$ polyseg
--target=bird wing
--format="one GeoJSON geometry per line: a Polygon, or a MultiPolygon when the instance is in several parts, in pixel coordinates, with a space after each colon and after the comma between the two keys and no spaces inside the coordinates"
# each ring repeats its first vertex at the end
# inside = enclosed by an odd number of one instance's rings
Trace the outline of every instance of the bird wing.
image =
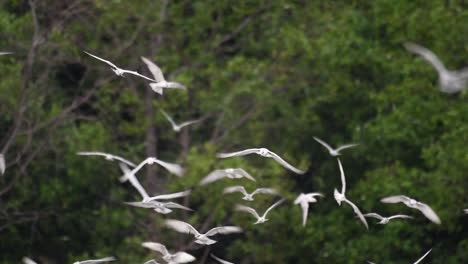
{"type": "Polygon", "coordinates": [[[407,42],[408,43],[404,43],[404,46],[407,50],[420,56],[428,62],[435,68],[438,70],[446,70],[445,67],[438,57],[431,51],[428,49],[415,43],[407,42]]]}
{"type": "Polygon", "coordinates": [[[384,218],[382,216],[376,213],[366,213],[368,214],[363,214],[364,217],[371,217],[381,220],[384,218]]]}
{"type": "Polygon", "coordinates": [[[124,202],[125,204],[137,207],[144,208],[153,208],[154,206],[154,204],[149,202],[124,202]]]}
{"type": "Polygon", "coordinates": [[[174,129],[179,126],[174,122],[174,121],[164,110],[160,110],[161,112],[166,118],[170,123],[173,128],[174,129]]]}
{"type": "Polygon", "coordinates": [[[165,79],[161,70],[157,65],[148,59],[144,57],[141,57],[142,61],[146,64],[149,70],[152,74],[154,78],[157,82],[165,81],[165,79]]]}
{"type": "Polygon", "coordinates": [[[158,159],[157,159],[154,161],[171,173],[179,177],[181,177],[183,176],[185,171],[183,167],[178,164],[166,162],[158,159]]]}
{"type": "Polygon", "coordinates": [[[141,245],[144,247],[154,251],[160,252],[163,256],[170,254],[166,247],[163,244],[154,242],[143,242],[141,245]]]}
{"type": "Polygon", "coordinates": [[[166,207],[169,208],[173,208],[182,209],[188,211],[193,211],[193,210],[187,207],[177,203],[173,202],[169,202],[165,203],[161,203],[166,207]]]}
{"type": "Polygon", "coordinates": [[[437,214],[433,211],[431,207],[430,207],[426,204],[419,202],[417,205],[417,209],[423,213],[429,220],[437,224],[441,224],[441,221],[437,214]]]}
{"type": "Polygon", "coordinates": [[[366,220],[365,218],[357,206],[353,203],[347,199],[343,200],[350,205],[353,209],[356,214],[363,223],[365,225],[366,229],[368,229],[368,225],[366,220]]]}
{"type": "Polygon", "coordinates": [[[180,124],[179,127],[182,128],[186,126],[188,126],[199,122],[202,120],[189,120],[191,121],[187,121],[180,124]]]}
{"type": "Polygon", "coordinates": [[[151,260],[150,260],[144,263],[145,264],[160,264],[153,259],[151,260]]]}
{"type": "Polygon", "coordinates": [[[130,166],[131,167],[137,167],[135,166],[137,165],[132,162],[121,157],[117,156],[113,156],[113,158],[117,160],[130,166]]]}
{"type": "Polygon", "coordinates": [[[118,67],[116,65],[109,61],[101,58],[92,54],[88,52],[84,51],[84,52],[90,56],[107,64],[116,69],[118,69],[118,67]]]}
{"type": "Polygon", "coordinates": [[[306,226],[307,219],[308,217],[308,213],[309,203],[304,201],[300,203],[300,204],[302,211],[302,220],[303,220],[302,222],[303,226],[306,226]]]}
{"type": "Polygon", "coordinates": [[[89,156],[105,156],[112,155],[107,153],[101,152],[79,152],[75,153],[78,155],[89,156]]]}
{"type": "Polygon", "coordinates": [[[399,215],[395,215],[388,217],[389,220],[399,218],[407,219],[411,219],[414,217],[406,215],[402,215],[398,214],[399,215]]]}
{"type": "Polygon", "coordinates": [[[214,170],[200,181],[199,185],[205,185],[209,183],[211,183],[225,177],[226,175],[225,171],[223,170],[214,170]]]}
{"type": "Polygon", "coordinates": [[[221,227],[217,227],[213,228],[204,234],[207,236],[212,236],[218,234],[224,234],[239,233],[243,231],[242,228],[235,226],[223,226],[221,227]]]}
{"type": "Polygon", "coordinates": [[[250,207],[241,205],[236,205],[235,210],[237,211],[241,211],[249,213],[258,219],[260,218],[260,217],[256,210],[250,207]]]}
{"type": "Polygon", "coordinates": [[[216,156],[219,158],[225,158],[241,156],[252,154],[254,154],[258,153],[259,149],[257,148],[250,148],[252,149],[248,149],[236,152],[226,153],[218,153],[216,156]]]}
{"type": "Polygon", "coordinates": [[[306,197],[308,202],[316,202],[316,198],[314,197],[318,196],[323,197],[324,195],[322,193],[314,192],[315,193],[311,193],[305,194],[305,198],[306,197]]]}
{"type": "Polygon", "coordinates": [[[346,181],[344,171],[340,160],[339,158],[337,159],[338,161],[340,171],[342,186],[342,192],[340,192],[344,195],[345,195],[346,187],[346,181]]]}
{"type": "Polygon", "coordinates": [[[259,188],[255,190],[252,194],[252,196],[259,193],[262,194],[267,194],[276,195],[280,193],[276,190],[271,188],[259,188]]]}
{"type": "Polygon", "coordinates": [[[245,195],[249,195],[248,194],[243,186],[234,186],[230,187],[226,187],[223,192],[223,194],[236,192],[240,192],[245,195]]]}
{"type": "Polygon", "coordinates": [[[180,89],[185,90],[187,89],[186,86],[183,85],[177,82],[166,82],[166,87],[164,88],[180,89]]]}
{"type": "Polygon", "coordinates": [[[0,56],[3,55],[13,54],[11,53],[13,52],[0,52],[0,56]]]}
{"type": "Polygon", "coordinates": [[[140,164],[138,167],[131,171],[130,170],[125,163],[119,163],[119,166],[124,174],[120,179],[121,182],[127,181],[128,179],[131,184],[140,194],[144,200],[149,198],[149,195],[140,183],[136,177],[134,171],[140,167],[140,164]]]}
{"type": "Polygon", "coordinates": [[[297,168],[296,168],[284,160],[278,155],[275,153],[271,151],[269,151],[269,152],[274,160],[278,162],[279,164],[288,169],[298,174],[303,174],[306,172],[301,170],[297,168]]]}
{"type": "Polygon", "coordinates": [[[210,256],[219,262],[223,264],[234,264],[234,263],[226,261],[215,256],[214,254],[210,254],[210,256]]]}
{"type": "Polygon", "coordinates": [[[24,264],[37,264],[37,263],[28,257],[23,257],[22,260],[24,264]]]}
{"type": "Polygon", "coordinates": [[[131,74],[135,76],[137,76],[152,82],[156,82],[156,80],[150,78],[144,75],[137,72],[138,71],[134,71],[122,69],[120,70],[124,73],[126,73],[131,74]]]}
{"type": "Polygon", "coordinates": [[[157,200],[164,200],[178,198],[188,196],[191,192],[191,190],[187,190],[185,191],[179,192],[167,194],[159,195],[153,197],[149,197],[148,201],[157,200]]]}
{"type": "Polygon", "coordinates": [[[316,137],[313,137],[314,139],[315,140],[322,145],[327,148],[328,151],[331,152],[335,150],[332,147],[322,140],[316,137]]]}
{"type": "Polygon", "coordinates": [[[89,260],[79,262],[82,264],[90,264],[99,263],[103,262],[116,261],[116,258],[114,257],[107,257],[103,258],[94,260],[89,260]]]}
{"type": "Polygon", "coordinates": [[[183,233],[198,235],[200,234],[194,227],[187,223],[182,221],[173,219],[168,219],[170,220],[166,220],[166,226],[178,232],[183,233]]]}
{"type": "Polygon", "coordinates": [[[406,196],[402,195],[396,195],[394,196],[389,196],[381,199],[381,202],[386,203],[393,203],[406,202],[410,200],[410,198],[406,196]]]}
{"type": "Polygon", "coordinates": [[[286,200],[284,198],[280,200],[272,205],[267,209],[263,215],[265,218],[269,212],[274,208],[286,200]]]}
{"type": "Polygon", "coordinates": [[[357,146],[360,144],[346,144],[344,145],[343,145],[337,148],[336,151],[338,152],[345,149],[357,146]]]}
{"type": "Polygon", "coordinates": [[[413,263],[416,264],[417,264],[427,256],[427,255],[433,250],[431,249],[425,253],[422,257],[415,262],[413,263]]]}
{"type": "Polygon", "coordinates": [[[303,201],[306,201],[306,197],[305,194],[301,193],[301,195],[300,193],[296,199],[295,198],[294,204],[299,204],[303,201]]]}
{"type": "Polygon", "coordinates": [[[0,154],[0,174],[3,175],[5,171],[6,167],[5,159],[3,154],[0,154]]]}
{"type": "Polygon", "coordinates": [[[197,259],[193,256],[185,252],[178,252],[173,255],[173,262],[178,263],[183,263],[192,262],[197,259]]]}
{"type": "Polygon", "coordinates": [[[234,174],[240,174],[244,177],[252,181],[256,182],[255,178],[252,176],[247,172],[243,169],[241,168],[238,168],[234,169],[234,174]]]}

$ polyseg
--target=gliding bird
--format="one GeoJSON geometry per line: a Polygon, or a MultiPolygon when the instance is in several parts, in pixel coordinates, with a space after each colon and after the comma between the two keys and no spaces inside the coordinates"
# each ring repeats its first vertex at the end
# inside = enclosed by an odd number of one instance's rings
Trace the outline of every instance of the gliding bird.
{"type": "Polygon", "coordinates": [[[162,200],[173,199],[177,198],[184,197],[190,194],[191,190],[186,191],[168,194],[158,195],[157,196],[144,198],[142,202],[126,202],[126,204],[133,206],[145,208],[151,208],[155,211],[162,214],[167,214],[173,211],[169,208],[174,208],[181,209],[189,211],[193,211],[193,210],[177,203],[171,202],[162,202],[158,200],[162,200]]]}
{"type": "Polygon", "coordinates": [[[307,221],[308,213],[309,203],[316,203],[317,201],[318,200],[314,197],[318,196],[322,197],[324,196],[320,193],[310,193],[306,194],[302,193],[295,199],[294,204],[298,204],[301,206],[303,217],[303,223],[302,221],[303,226],[305,226],[307,221]]]}
{"type": "Polygon", "coordinates": [[[339,158],[338,160],[337,158],[341,174],[342,188],[341,194],[335,187],[334,192],[334,197],[338,204],[341,206],[341,202],[345,202],[349,204],[353,209],[355,213],[363,223],[365,225],[366,229],[368,229],[368,225],[366,220],[365,218],[359,209],[356,205],[346,198],[345,194],[346,190],[346,184],[345,175],[339,158]]]}
{"type": "Polygon", "coordinates": [[[249,213],[258,219],[257,220],[254,224],[260,224],[265,222],[269,220],[266,217],[269,212],[270,211],[277,206],[282,203],[285,199],[282,199],[280,200],[271,206],[266,210],[262,216],[259,215],[256,210],[250,207],[245,206],[241,205],[236,205],[236,206],[235,210],[240,211],[248,212],[249,213]]]}
{"type": "Polygon", "coordinates": [[[97,263],[106,262],[114,261],[117,259],[114,257],[106,257],[104,258],[93,260],[78,261],[73,263],[74,264],[93,264],[97,263]]]}
{"type": "Polygon", "coordinates": [[[174,88],[172,89],[177,89],[186,90],[185,86],[179,83],[175,82],[170,82],[166,81],[162,72],[160,68],[154,63],[148,59],[144,57],[141,57],[142,61],[145,63],[152,74],[154,78],[155,83],[150,83],[150,86],[154,92],[158,93],[162,95],[163,93],[163,89],[174,88]]]}
{"type": "Polygon", "coordinates": [[[240,168],[229,168],[227,169],[223,169],[215,170],[208,175],[200,181],[199,185],[204,185],[219,180],[223,178],[236,179],[244,178],[248,179],[252,181],[257,181],[251,175],[244,170],[240,168]]]}
{"type": "Polygon", "coordinates": [[[143,242],[142,245],[144,247],[158,252],[162,254],[163,256],[162,255],[163,260],[170,264],[185,263],[192,262],[197,259],[193,256],[185,252],[177,252],[173,254],[171,254],[163,244],[152,242],[143,242]]]}
{"type": "Polygon", "coordinates": [[[259,188],[249,194],[243,186],[231,186],[233,187],[228,187],[224,189],[223,194],[231,193],[236,192],[240,192],[245,196],[241,199],[248,201],[254,201],[253,196],[260,193],[263,194],[268,194],[275,195],[279,194],[275,189],[269,188],[259,188]]]}
{"type": "Polygon", "coordinates": [[[316,137],[313,137],[314,139],[315,140],[322,145],[328,150],[330,155],[335,157],[341,155],[340,151],[349,148],[354,147],[360,145],[358,144],[349,144],[343,145],[335,149],[332,148],[332,147],[322,140],[316,137]]]}
{"type": "Polygon", "coordinates": [[[457,71],[452,71],[447,69],[437,56],[431,51],[424,47],[414,43],[408,42],[403,44],[407,50],[420,56],[434,67],[437,72],[438,72],[440,91],[447,93],[453,93],[458,92],[468,87],[468,67],[462,69],[457,71]]]}
{"type": "Polygon", "coordinates": [[[395,196],[391,196],[381,199],[381,202],[386,203],[403,203],[407,206],[418,210],[425,215],[425,217],[429,219],[431,221],[437,224],[441,224],[441,221],[437,214],[428,205],[421,202],[415,200],[407,196],[403,195],[397,195],[395,196]]]}
{"type": "Polygon", "coordinates": [[[174,122],[173,120],[165,111],[161,110],[160,110],[162,113],[170,123],[172,127],[175,132],[179,132],[182,128],[196,123],[200,122],[200,120],[192,120],[184,122],[179,125],[174,122]]]}
{"type": "Polygon", "coordinates": [[[280,156],[273,152],[265,148],[251,148],[253,149],[248,149],[236,152],[230,153],[221,153],[217,154],[218,159],[219,158],[225,158],[243,156],[251,154],[257,154],[263,157],[272,158],[278,163],[282,166],[298,174],[303,174],[306,172],[301,170],[294,167],[290,164],[281,158],[280,156]]]}
{"type": "Polygon", "coordinates": [[[179,220],[170,219],[166,221],[166,226],[178,232],[183,233],[192,234],[195,238],[194,242],[199,244],[206,245],[210,245],[218,242],[209,238],[209,237],[218,234],[225,234],[238,233],[242,232],[242,228],[235,226],[226,226],[216,227],[211,229],[203,234],[197,231],[194,227],[187,223],[179,220]]]}
{"type": "Polygon", "coordinates": [[[413,217],[406,215],[395,215],[388,217],[383,217],[380,215],[376,213],[368,213],[363,215],[365,217],[372,217],[380,220],[381,221],[377,223],[380,224],[387,224],[390,220],[399,218],[404,219],[412,219],[413,217]]]}

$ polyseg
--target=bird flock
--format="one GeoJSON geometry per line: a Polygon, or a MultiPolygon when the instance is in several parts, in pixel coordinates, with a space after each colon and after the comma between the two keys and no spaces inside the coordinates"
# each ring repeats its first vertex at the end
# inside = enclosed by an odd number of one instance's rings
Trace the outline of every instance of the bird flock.
{"type": "MultiPolygon", "coordinates": [[[[141,196],[141,201],[124,202],[126,205],[154,210],[158,214],[168,215],[176,209],[194,212],[191,208],[171,200],[185,197],[191,194],[192,190],[185,190],[180,192],[150,196],[137,178],[137,174],[143,167],[157,164],[173,175],[181,178],[186,170],[178,164],[167,162],[155,157],[149,157],[142,161],[138,165],[124,158],[112,154],[96,151],[83,151],[76,154],[83,156],[100,156],[117,163],[123,175],[118,180],[123,183],[128,181],[141,196]]],[[[412,219],[413,216],[398,214],[386,217],[374,212],[370,213],[363,213],[359,207],[346,196],[346,178],[340,157],[343,150],[356,147],[360,144],[348,144],[333,148],[327,143],[318,137],[313,137],[319,144],[325,147],[331,157],[336,158],[341,180],[341,192],[336,187],[333,192],[334,199],[340,207],[343,203],[349,205],[365,228],[370,229],[366,218],[374,218],[378,220],[378,224],[384,225],[395,219],[406,220],[412,219]]],[[[420,56],[429,63],[437,70],[439,77],[439,87],[442,92],[453,93],[466,89],[468,81],[468,68],[457,71],[449,71],[433,52],[419,45],[407,42],[403,45],[407,50],[420,56]]],[[[110,61],[84,51],[87,55],[108,65],[117,76],[133,75],[150,82],[149,85],[154,92],[163,95],[164,89],[170,89],[187,90],[185,86],[179,83],[166,81],[160,68],[148,58],[140,57],[151,74],[152,78],[131,70],[120,68],[110,61]]],[[[204,246],[216,243],[214,236],[241,233],[244,229],[237,226],[222,226],[214,227],[203,233],[188,223],[177,219],[165,219],[164,226],[176,232],[193,236],[193,242],[204,246]]],[[[281,166],[296,174],[304,174],[305,171],[293,166],[274,152],[264,148],[251,148],[229,153],[220,153],[216,156],[221,159],[236,157],[242,157],[253,154],[272,159],[281,166]]],[[[212,171],[198,183],[198,187],[202,188],[217,181],[224,179],[239,181],[244,178],[255,183],[256,179],[242,168],[225,168],[212,171]]],[[[381,203],[401,203],[420,212],[430,221],[436,224],[441,224],[441,220],[432,208],[426,204],[404,195],[395,195],[382,198],[381,203]]],[[[141,242],[142,247],[158,252],[164,262],[171,264],[194,262],[197,258],[186,252],[180,252],[171,253],[161,242],[141,242]]],[[[235,185],[224,189],[223,194],[242,193],[242,201],[253,202],[255,195],[261,195],[282,196],[278,190],[271,188],[258,188],[249,193],[243,185],[235,185]]],[[[301,206],[302,214],[302,226],[306,227],[310,204],[319,202],[317,198],[326,197],[319,192],[299,193],[293,204],[301,206]]],[[[255,217],[254,225],[262,224],[268,221],[267,217],[270,212],[284,203],[287,199],[281,198],[260,214],[252,207],[240,204],[236,204],[233,210],[248,213],[255,217]]],[[[161,112],[172,126],[173,131],[180,132],[183,128],[200,122],[202,120],[191,120],[178,124],[162,109],[161,112]]],[[[99,259],[78,261],[73,264],[89,264],[116,261],[115,257],[111,256],[99,259]]],[[[4,174],[6,168],[4,155],[0,153],[0,174],[4,174]]],[[[230,264],[231,262],[222,259],[211,253],[210,256],[219,263],[230,264]]],[[[24,264],[36,264],[32,259],[25,256],[22,260],[24,264]]],[[[413,264],[419,263],[430,253],[431,249],[413,264]]],[[[154,258],[143,264],[159,264],[154,258]]],[[[0,55],[8,55],[12,52],[0,52],[0,55]]],[[[468,209],[464,209],[464,213],[468,213],[468,209]]]]}

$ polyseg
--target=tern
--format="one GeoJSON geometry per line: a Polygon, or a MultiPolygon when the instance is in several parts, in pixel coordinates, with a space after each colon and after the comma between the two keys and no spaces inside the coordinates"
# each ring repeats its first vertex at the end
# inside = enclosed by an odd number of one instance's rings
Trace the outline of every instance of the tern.
{"type": "Polygon", "coordinates": [[[160,68],[154,63],[148,59],[144,57],[141,57],[142,61],[146,64],[149,70],[152,74],[154,78],[155,83],[150,83],[150,86],[154,92],[158,93],[162,95],[163,93],[163,89],[177,89],[186,90],[185,86],[179,83],[175,82],[170,82],[166,81],[162,72],[160,68]]]}
{"type": "Polygon", "coordinates": [[[93,260],[77,261],[72,264],[93,264],[97,263],[106,262],[114,261],[117,259],[114,257],[106,257],[104,258],[93,260]]]}
{"type": "Polygon", "coordinates": [[[161,110],[160,110],[162,113],[170,123],[173,129],[173,131],[178,132],[184,127],[200,122],[200,120],[192,120],[181,123],[180,125],[176,124],[173,120],[165,111],[161,110]]]}
{"type": "Polygon", "coordinates": [[[429,219],[431,221],[437,224],[441,224],[441,221],[437,214],[426,204],[423,203],[415,200],[407,196],[403,195],[397,195],[395,196],[391,196],[381,199],[381,202],[386,203],[403,203],[407,206],[418,210],[425,215],[425,217],[429,219]]]}
{"type": "Polygon", "coordinates": [[[231,186],[233,187],[228,187],[224,189],[223,194],[238,192],[240,192],[245,196],[241,199],[248,201],[252,201],[254,200],[253,197],[255,194],[268,194],[275,195],[280,194],[275,189],[269,188],[257,188],[256,190],[249,194],[243,186],[231,186]]]}
{"type": "Polygon", "coordinates": [[[242,156],[252,154],[257,154],[264,157],[271,158],[272,158],[282,166],[298,174],[303,174],[306,172],[301,170],[294,167],[290,164],[281,158],[280,156],[273,152],[265,148],[250,148],[252,149],[248,149],[236,152],[230,153],[221,153],[217,154],[218,159],[219,158],[225,158],[242,156]]]}
{"type": "Polygon", "coordinates": [[[340,159],[337,159],[339,165],[341,177],[342,187],[342,189],[341,194],[335,187],[334,192],[334,197],[337,203],[341,206],[341,202],[344,202],[349,204],[353,209],[355,213],[363,223],[365,225],[366,229],[368,229],[368,225],[366,220],[365,218],[359,209],[356,205],[346,198],[345,194],[346,190],[346,181],[344,171],[341,164],[340,159]]]}
{"type": "Polygon", "coordinates": [[[23,257],[22,260],[24,264],[36,264],[38,263],[34,261],[28,257],[23,257]]]}
{"type": "Polygon", "coordinates": [[[5,159],[3,154],[0,154],[0,174],[3,175],[5,171],[6,167],[5,159]]]}
{"type": "Polygon", "coordinates": [[[244,170],[240,168],[226,168],[228,169],[223,169],[215,170],[209,174],[203,179],[200,181],[199,185],[204,185],[219,180],[223,178],[236,179],[245,178],[255,182],[256,181],[254,177],[253,177],[248,173],[244,170]]]}
{"type": "MultiPolygon", "coordinates": [[[[146,165],[151,165],[155,163],[161,166],[167,170],[169,172],[179,177],[182,177],[185,172],[185,171],[180,165],[163,161],[153,157],[149,157],[143,161],[130,172],[133,174],[135,174],[142,168],[146,165]]],[[[124,176],[119,179],[121,182],[125,182],[127,180],[125,176],[124,176]]]]}
{"type": "Polygon", "coordinates": [[[215,256],[214,254],[210,254],[211,257],[216,260],[220,263],[225,264],[234,264],[234,263],[221,259],[220,258],[215,256]]]}
{"type": "Polygon", "coordinates": [[[282,199],[272,205],[266,210],[262,216],[259,215],[256,210],[250,207],[245,206],[241,205],[236,205],[236,206],[235,210],[240,211],[248,212],[249,213],[258,219],[257,220],[254,224],[260,224],[265,222],[269,220],[266,217],[269,212],[274,208],[283,202],[284,202],[285,199],[282,199]]]}
{"type": "Polygon", "coordinates": [[[403,44],[407,50],[420,56],[425,60],[432,65],[438,73],[440,91],[447,93],[455,93],[467,88],[468,82],[468,67],[462,69],[457,71],[452,71],[447,69],[437,56],[431,51],[424,47],[414,43],[408,42],[403,44]]]}
{"type": "Polygon", "coordinates": [[[381,221],[377,223],[380,224],[385,224],[389,223],[390,220],[399,218],[404,219],[412,219],[413,217],[406,215],[399,215],[401,214],[391,216],[389,217],[383,217],[380,215],[376,213],[369,213],[362,215],[365,217],[372,217],[380,220],[381,221]]]}
{"type": "Polygon", "coordinates": [[[136,167],[136,165],[132,162],[119,156],[117,156],[112,154],[101,152],[77,152],[77,155],[88,156],[103,156],[106,160],[113,161],[115,160],[126,164],[131,167],[136,167]]]}
{"type": "Polygon", "coordinates": [[[118,76],[122,76],[123,77],[125,73],[131,74],[145,79],[153,82],[156,81],[139,73],[135,71],[126,70],[118,67],[116,65],[109,61],[94,55],[88,52],[84,51],[87,54],[92,57],[105,63],[109,65],[114,73],[118,76]]]}
{"type": "Polygon", "coordinates": [[[309,203],[316,203],[317,201],[318,200],[314,197],[318,196],[323,197],[324,195],[320,193],[308,193],[306,194],[302,193],[295,199],[294,204],[298,204],[301,206],[303,218],[302,221],[303,226],[305,226],[307,221],[308,213],[309,203]]]}
{"type": "Polygon", "coordinates": [[[360,145],[358,144],[348,144],[337,147],[339,148],[333,149],[332,147],[322,140],[316,137],[313,137],[314,139],[315,140],[322,145],[328,150],[330,155],[336,157],[334,156],[339,156],[341,155],[340,151],[349,148],[354,147],[360,145]]]}
{"type": "Polygon", "coordinates": [[[162,257],[164,261],[171,264],[184,263],[192,262],[197,259],[193,256],[185,252],[177,252],[173,254],[171,254],[163,244],[152,242],[143,242],[141,245],[144,247],[160,253],[163,255],[162,257]]]}
{"type": "Polygon", "coordinates": [[[178,232],[183,233],[192,234],[195,238],[194,242],[199,244],[206,245],[210,245],[218,242],[209,238],[209,237],[217,234],[222,234],[239,233],[243,231],[242,228],[235,226],[227,226],[215,227],[203,234],[197,231],[194,227],[187,223],[179,220],[170,219],[166,221],[166,226],[178,232]]]}
{"type": "Polygon", "coordinates": [[[157,196],[144,198],[142,202],[126,202],[126,204],[133,206],[145,208],[151,208],[155,211],[162,214],[167,214],[173,211],[169,208],[174,208],[181,209],[189,211],[193,211],[193,210],[177,203],[171,202],[162,202],[158,200],[164,200],[177,198],[184,197],[190,194],[191,190],[186,191],[168,194],[158,195],[157,196]]]}

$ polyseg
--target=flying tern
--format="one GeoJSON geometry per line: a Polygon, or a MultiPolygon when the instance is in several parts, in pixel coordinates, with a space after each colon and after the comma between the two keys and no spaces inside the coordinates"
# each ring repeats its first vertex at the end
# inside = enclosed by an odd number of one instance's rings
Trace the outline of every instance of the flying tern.
{"type": "Polygon", "coordinates": [[[433,211],[431,207],[424,203],[417,201],[416,200],[404,195],[398,195],[394,196],[391,196],[381,199],[381,202],[386,203],[403,203],[407,206],[418,210],[425,215],[425,217],[429,219],[431,221],[437,224],[441,224],[441,221],[437,214],[433,211]]]}
{"type": "Polygon", "coordinates": [[[142,245],[144,247],[160,253],[163,255],[162,257],[164,261],[171,264],[184,263],[192,262],[196,260],[197,259],[193,256],[185,252],[177,252],[173,254],[171,254],[163,244],[152,242],[143,242],[142,245]]]}
{"type": "Polygon", "coordinates": [[[209,238],[209,237],[218,234],[223,234],[238,233],[242,232],[242,228],[235,226],[227,226],[215,227],[203,234],[197,231],[194,227],[187,223],[179,220],[170,219],[166,221],[166,226],[178,232],[183,233],[192,234],[195,238],[194,242],[199,244],[206,245],[210,245],[218,242],[209,238]]]}
{"type": "Polygon", "coordinates": [[[176,124],[174,121],[165,111],[161,110],[160,110],[162,113],[170,123],[172,127],[175,132],[179,132],[182,128],[196,123],[200,122],[200,120],[192,120],[184,122],[180,124],[176,124]]]}
{"type": "Polygon", "coordinates": [[[315,140],[322,145],[328,150],[330,155],[335,157],[341,155],[340,151],[349,148],[354,147],[360,145],[358,144],[348,144],[337,147],[339,148],[333,149],[332,147],[322,140],[316,137],[313,137],[314,139],[315,140]]]}
{"type": "Polygon", "coordinates": [[[251,148],[253,149],[248,149],[236,152],[228,153],[221,153],[217,154],[218,159],[219,158],[225,158],[243,156],[251,154],[257,154],[264,157],[271,158],[272,158],[282,166],[298,174],[303,174],[306,172],[301,170],[294,167],[290,164],[281,158],[280,156],[273,152],[265,148],[251,148]]]}
{"type": "Polygon", "coordinates": [[[150,83],[150,86],[154,92],[158,93],[162,95],[163,93],[163,89],[177,89],[186,90],[185,86],[179,83],[175,82],[170,82],[166,81],[162,72],[160,68],[154,63],[148,59],[144,57],[141,57],[142,61],[146,64],[149,70],[152,74],[155,80],[154,81],[156,82],[150,83]]]}
{"type": "Polygon", "coordinates": [[[235,210],[240,211],[248,212],[249,213],[258,219],[257,220],[254,224],[260,224],[265,222],[269,220],[266,217],[269,212],[274,208],[283,202],[284,202],[285,199],[282,199],[272,205],[266,210],[262,216],[259,215],[256,210],[250,207],[245,206],[241,205],[236,205],[236,206],[235,210]]]}
{"type": "Polygon", "coordinates": [[[226,168],[228,169],[223,169],[215,170],[209,174],[204,178],[200,181],[199,185],[203,185],[208,184],[221,179],[223,178],[236,179],[244,178],[248,179],[252,181],[256,181],[254,177],[253,177],[248,173],[244,170],[240,168],[226,168]]]}
{"type": "Polygon", "coordinates": [[[259,188],[249,194],[243,186],[231,186],[233,187],[229,187],[225,188],[223,192],[224,194],[238,192],[240,192],[245,196],[241,199],[248,201],[252,201],[254,200],[253,197],[255,194],[268,194],[275,195],[280,194],[275,189],[269,188],[259,188]]]}
{"type": "Polygon", "coordinates": [[[324,196],[320,193],[308,193],[306,194],[302,193],[295,199],[294,204],[298,204],[301,206],[303,218],[302,221],[303,226],[305,226],[307,221],[308,213],[309,203],[316,203],[318,199],[314,198],[318,196],[322,197],[324,196]]]}

